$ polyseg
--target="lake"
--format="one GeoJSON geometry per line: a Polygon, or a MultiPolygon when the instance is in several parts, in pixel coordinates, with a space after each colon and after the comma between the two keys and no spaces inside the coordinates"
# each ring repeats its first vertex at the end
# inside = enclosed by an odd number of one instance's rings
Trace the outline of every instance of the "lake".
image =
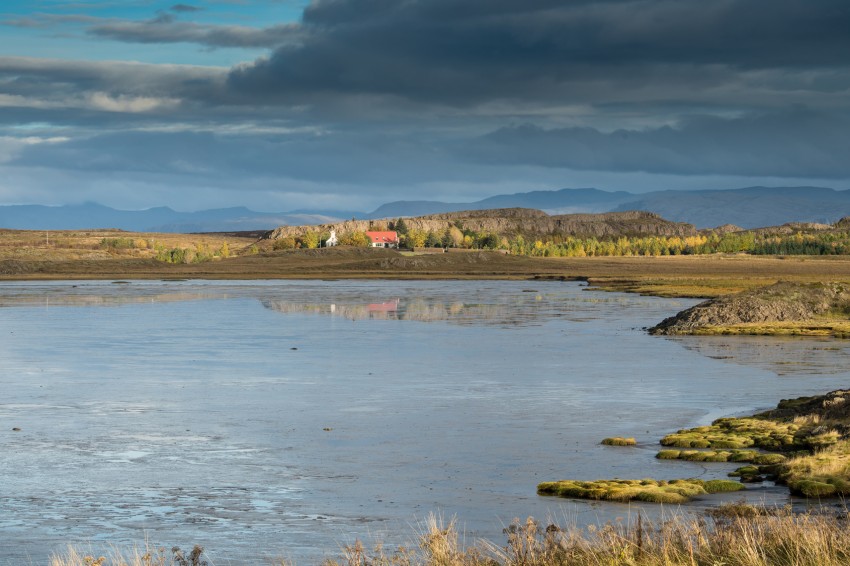
{"type": "MultiPolygon", "coordinates": [[[[446,281],[81,282],[0,283],[0,564],[43,563],[72,543],[101,554],[114,545],[204,546],[215,565],[283,557],[304,565],[316,563],[358,538],[367,542],[408,543],[430,512],[456,518],[468,541],[481,537],[502,543],[501,529],[517,516],[591,525],[643,512],[658,516],[659,506],[581,502],[536,496],[537,482],[560,479],[722,477],[736,465],[657,461],[658,438],[677,429],[774,406],[781,399],[847,387],[850,344],[832,339],[651,337],[643,329],[697,302],[586,290],[583,284],[562,282],[446,281]],[[639,446],[630,449],[599,445],[606,436],[636,436],[639,446]]],[[[790,501],[784,489],[759,484],[745,491],[748,499],[782,503],[790,501]]],[[[679,512],[716,504],[720,499],[706,497],[679,512]]]]}

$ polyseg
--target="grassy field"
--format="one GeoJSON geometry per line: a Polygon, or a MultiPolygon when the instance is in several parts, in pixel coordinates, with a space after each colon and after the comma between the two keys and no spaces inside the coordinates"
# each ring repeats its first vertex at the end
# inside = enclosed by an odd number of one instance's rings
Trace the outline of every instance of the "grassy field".
{"type": "Polygon", "coordinates": [[[411,255],[390,250],[342,247],[327,249],[272,251],[272,242],[258,239],[260,234],[152,234],[105,230],[52,232],[0,230],[0,279],[11,280],[39,279],[151,279],[186,278],[232,279],[299,278],[476,279],[545,279],[586,280],[595,288],[674,297],[712,297],[770,284],[780,280],[808,282],[832,280],[850,282],[850,257],[836,256],[777,257],[733,255],[647,257],[533,258],[488,252],[411,255]],[[206,255],[215,256],[206,261],[170,264],[154,259],[167,250],[189,250],[187,259],[206,255]],[[229,258],[216,255],[226,243],[229,258]]]}

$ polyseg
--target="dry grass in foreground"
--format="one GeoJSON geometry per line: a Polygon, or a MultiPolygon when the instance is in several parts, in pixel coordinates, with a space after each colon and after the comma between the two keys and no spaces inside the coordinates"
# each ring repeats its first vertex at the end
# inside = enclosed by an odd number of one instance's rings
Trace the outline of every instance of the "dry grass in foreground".
{"type": "MultiPolygon", "coordinates": [[[[432,515],[415,545],[390,550],[380,545],[370,549],[359,541],[342,549],[339,559],[325,561],[324,566],[584,566],[617,565],[650,566],[842,566],[850,563],[850,533],[844,516],[833,514],[794,514],[786,509],[768,509],[737,503],[721,507],[708,517],[691,518],[680,516],[657,525],[651,524],[640,517],[629,523],[609,524],[600,528],[577,529],[541,524],[530,518],[523,522],[518,520],[504,530],[507,539],[503,546],[484,540],[465,547],[453,521],[446,525],[432,515]]],[[[192,554],[170,553],[163,549],[97,558],[84,555],[72,548],[49,561],[51,566],[201,566],[207,562],[197,547],[192,554]]]]}

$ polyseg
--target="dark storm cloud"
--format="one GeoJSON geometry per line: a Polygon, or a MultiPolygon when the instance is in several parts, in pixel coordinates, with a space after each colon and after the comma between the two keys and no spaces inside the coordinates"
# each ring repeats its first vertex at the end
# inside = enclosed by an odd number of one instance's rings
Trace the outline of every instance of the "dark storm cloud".
{"type": "Polygon", "coordinates": [[[279,180],[346,186],[361,195],[390,194],[389,200],[421,197],[424,185],[477,187],[487,197],[494,183],[546,178],[555,189],[580,174],[592,184],[604,175],[637,178],[727,176],[850,180],[850,162],[844,155],[850,144],[850,2],[822,0],[816,6],[796,0],[319,0],[307,7],[302,22],[260,29],[181,22],[176,8],[145,22],[74,17],[92,35],[136,43],[194,43],[206,46],[275,46],[269,56],[231,69],[0,57],[0,121],[14,137],[20,124],[35,124],[45,141],[29,144],[12,140],[4,158],[11,168],[69,171],[81,178],[121,177],[128,171],[138,180],[185,177],[188,183],[237,190],[242,182],[278,192],[279,180]]]}
{"type": "Polygon", "coordinates": [[[727,175],[843,178],[850,177],[850,161],[846,157],[846,148],[850,146],[850,115],[818,112],[797,108],[785,112],[728,119],[706,116],[685,119],[680,126],[641,130],[622,130],[606,133],[590,128],[545,129],[531,125],[503,128],[467,145],[463,152],[472,159],[497,164],[527,164],[584,170],[686,174],[723,174],[727,175]]]}
{"type": "MultiPolygon", "coordinates": [[[[127,104],[129,113],[134,111],[132,100],[184,100],[192,101],[205,100],[215,97],[223,82],[223,73],[220,69],[182,65],[157,65],[136,63],[72,61],[55,59],[39,59],[23,57],[0,57],[0,95],[19,101],[18,107],[52,109],[65,107],[79,108],[82,99],[89,98],[95,109],[99,99],[106,110],[119,110],[117,102],[122,100],[127,104]],[[109,101],[103,96],[110,97],[116,102],[116,108],[109,108],[109,101]]],[[[14,107],[9,101],[2,105],[14,107]]]]}
{"type": "Polygon", "coordinates": [[[135,132],[100,135],[59,144],[28,147],[14,164],[26,166],[45,165],[62,169],[115,172],[126,171],[230,177],[261,175],[325,182],[401,186],[449,178],[468,180],[496,175],[491,171],[500,167],[540,167],[579,170],[690,175],[713,175],[850,178],[850,163],[846,158],[846,149],[850,144],[850,115],[829,115],[804,109],[792,109],[784,113],[726,119],[706,116],[690,118],[678,126],[639,130],[620,130],[608,133],[591,128],[545,129],[531,125],[503,128],[484,136],[429,140],[417,135],[370,131],[346,131],[315,133],[218,135],[211,133],[173,132],[135,132]]]}
{"type": "Polygon", "coordinates": [[[293,134],[289,135],[219,135],[211,133],[179,132],[132,132],[100,135],[59,144],[27,147],[13,163],[17,166],[46,166],[59,169],[106,173],[127,171],[155,174],[184,174],[215,179],[266,176],[332,183],[339,182],[359,184],[398,185],[439,179],[452,167],[458,176],[464,165],[454,162],[443,150],[406,136],[342,132],[332,135],[293,134]]]}
{"type": "Polygon", "coordinates": [[[131,43],[194,43],[210,47],[228,47],[255,48],[273,47],[299,41],[301,36],[300,27],[294,24],[284,24],[261,28],[232,25],[216,25],[177,21],[172,15],[163,13],[152,19],[144,21],[134,21],[124,20],[103,22],[89,28],[86,32],[91,35],[131,43]]]}
{"type": "Polygon", "coordinates": [[[604,88],[637,78],[648,84],[657,79],[658,95],[671,80],[674,88],[701,67],[726,74],[726,82],[733,83],[736,73],[766,69],[846,68],[850,59],[850,5],[844,0],[822,0],[815,6],[804,0],[609,0],[605,1],[505,0],[438,0],[411,2],[388,0],[325,0],[312,3],[303,13],[303,42],[279,48],[270,57],[234,70],[229,84],[248,97],[271,99],[298,99],[313,93],[360,94],[464,105],[501,99],[528,98],[550,100],[570,95],[574,88],[589,89],[599,80],[602,97],[611,99],[613,94],[604,88]]]}

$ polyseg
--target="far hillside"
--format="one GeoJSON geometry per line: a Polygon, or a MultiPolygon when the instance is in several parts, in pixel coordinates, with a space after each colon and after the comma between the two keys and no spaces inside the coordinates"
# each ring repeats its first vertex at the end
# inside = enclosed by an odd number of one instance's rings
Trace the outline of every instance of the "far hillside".
{"type": "Polygon", "coordinates": [[[332,229],[344,237],[353,233],[377,230],[394,230],[399,232],[405,246],[416,247],[505,248],[513,240],[572,236],[605,238],[648,235],[663,236],[683,236],[694,235],[698,232],[692,225],[667,221],[654,213],[635,211],[617,213],[550,215],[540,210],[519,208],[463,211],[392,220],[354,220],[316,226],[282,226],[269,233],[266,238],[277,241],[299,241],[313,233],[319,233],[323,241],[332,229]]]}
{"type": "Polygon", "coordinates": [[[833,224],[791,223],[779,226],[748,230],[729,224],[706,230],[698,230],[691,224],[669,221],[654,213],[642,211],[630,211],[615,213],[551,215],[536,209],[511,208],[453,212],[392,220],[354,220],[316,226],[282,226],[268,233],[264,238],[271,241],[273,249],[320,248],[333,230],[343,245],[369,245],[364,232],[391,230],[398,231],[402,247],[411,248],[476,249],[500,249],[514,254],[547,257],[698,255],[717,253],[747,253],[757,255],[850,255],[850,216],[833,224]]]}

